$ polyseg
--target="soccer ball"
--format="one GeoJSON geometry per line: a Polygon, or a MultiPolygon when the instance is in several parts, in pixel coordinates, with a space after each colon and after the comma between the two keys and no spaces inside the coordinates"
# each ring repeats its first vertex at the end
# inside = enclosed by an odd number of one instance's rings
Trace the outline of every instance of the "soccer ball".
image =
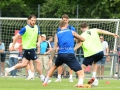
{"type": "Polygon", "coordinates": [[[118,78],[118,74],[116,74],[115,73],[114,78],[118,78]]]}
{"type": "Polygon", "coordinates": [[[97,78],[95,78],[94,82],[90,85],[94,86],[98,86],[99,82],[97,78]]]}

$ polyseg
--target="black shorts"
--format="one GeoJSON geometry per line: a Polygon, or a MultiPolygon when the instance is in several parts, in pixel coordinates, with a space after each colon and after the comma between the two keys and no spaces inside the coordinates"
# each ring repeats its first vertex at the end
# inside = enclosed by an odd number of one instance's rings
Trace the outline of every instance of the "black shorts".
{"type": "Polygon", "coordinates": [[[30,61],[31,60],[36,60],[37,58],[37,56],[35,52],[35,49],[28,49],[30,50],[26,49],[28,50],[24,50],[23,58],[25,58],[30,61]]]}
{"type": "Polygon", "coordinates": [[[6,54],[0,54],[1,56],[0,55],[1,61],[1,62],[5,62],[6,54]]]}
{"type": "Polygon", "coordinates": [[[89,57],[85,57],[83,63],[85,66],[92,65],[92,63],[96,63],[103,58],[104,54],[102,50],[101,52],[100,52],[89,57]]]}
{"type": "Polygon", "coordinates": [[[63,63],[67,64],[70,68],[76,72],[80,70],[82,70],[82,69],[74,54],[70,53],[61,53],[60,55],[59,53],[55,61],[55,64],[57,67],[62,65],[63,63]]]}

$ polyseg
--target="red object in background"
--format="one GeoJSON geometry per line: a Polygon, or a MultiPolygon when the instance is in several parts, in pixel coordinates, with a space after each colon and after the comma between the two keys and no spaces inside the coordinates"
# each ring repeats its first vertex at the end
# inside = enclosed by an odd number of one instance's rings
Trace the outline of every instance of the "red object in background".
{"type": "Polygon", "coordinates": [[[92,66],[88,65],[85,70],[85,72],[90,73],[91,71],[91,67],[92,66]]]}
{"type": "MultiPolygon", "coordinates": [[[[22,38],[20,36],[19,39],[17,41],[20,45],[22,42],[22,38]]],[[[19,31],[19,30],[15,30],[14,36],[15,35],[20,32],[19,31]]],[[[22,46],[20,46],[19,51],[20,52],[22,52],[22,46]]]]}

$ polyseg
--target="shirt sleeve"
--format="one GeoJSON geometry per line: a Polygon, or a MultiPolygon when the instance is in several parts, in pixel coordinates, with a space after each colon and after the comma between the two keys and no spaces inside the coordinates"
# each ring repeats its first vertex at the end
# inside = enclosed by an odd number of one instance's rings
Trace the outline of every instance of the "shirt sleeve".
{"type": "Polygon", "coordinates": [[[26,32],[26,28],[24,26],[19,32],[19,33],[21,36],[26,32]]]}
{"type": "Polygon", "coordinates": [[[71,25],[71,30],[76,32],[76,29],[72,26],[71,25]]]}

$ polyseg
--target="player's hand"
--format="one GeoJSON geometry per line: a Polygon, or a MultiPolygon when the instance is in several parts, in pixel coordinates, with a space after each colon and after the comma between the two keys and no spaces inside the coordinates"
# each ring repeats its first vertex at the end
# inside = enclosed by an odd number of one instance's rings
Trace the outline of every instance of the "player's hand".
{"type": "Polygon", "coordinates": [[[120,36],[117,34],[113,34],[114,37],[117,38],[120,36]]]}

